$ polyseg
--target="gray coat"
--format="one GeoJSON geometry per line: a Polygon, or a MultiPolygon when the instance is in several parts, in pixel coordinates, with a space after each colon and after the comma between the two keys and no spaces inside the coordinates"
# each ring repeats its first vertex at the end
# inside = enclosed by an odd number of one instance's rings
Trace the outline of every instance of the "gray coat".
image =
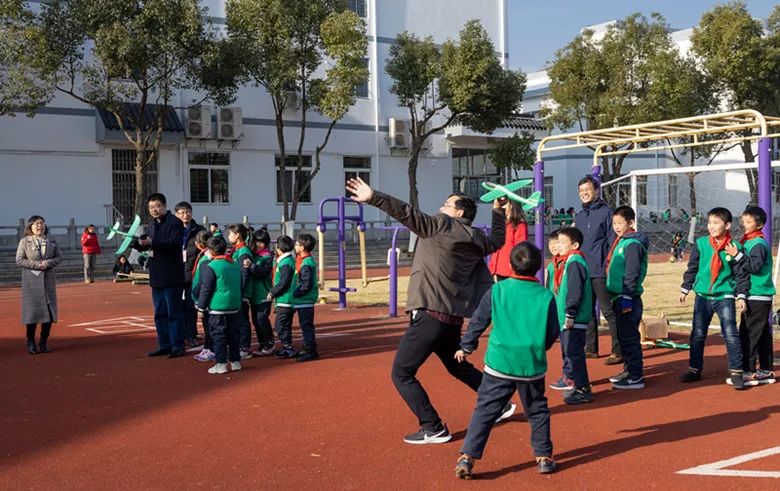
{"type": "Polygon", "coordinates": [[[48,237],[44,239],[46,243],[45,252],[41,257],[35,238],[31,236],[27,236],[20,241],[16,255],[16,264],[22,268],[22,324],[57,322],[56,278],[53,268],[62,262],[63,258],[55,241],[48,237]],[[42,270],[41,265],[42,260],[47,260],[47,267],[42,270]],[[48,311],[51,310],[51,318],[48,311]]]}

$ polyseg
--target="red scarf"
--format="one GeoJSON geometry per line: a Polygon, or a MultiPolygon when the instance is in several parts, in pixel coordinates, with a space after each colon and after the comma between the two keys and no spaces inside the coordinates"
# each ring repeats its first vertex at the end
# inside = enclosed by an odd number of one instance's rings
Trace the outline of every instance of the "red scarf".
{"type": "Polygon", "coordinates": [[[569,257],[573,255],[578,255],[584,258],[584,254],[579,250],[570,250],[567,254],[553,257],[554,267],[554,288],[556,292],[557,292],[561,284],[566,263],[569,257]]]}
{"type": "Polygon", "coordinates": [[[232,257],[242,248],[246,246],[245,242],[241,241],[238,241],[234,246],[230,254],[231,258],[232,257]]]}
{"type": "Polygon", "coordinates": [[[740,243],[744,245],[746,242],[755,238],[765,238],[765,237],[762,230],[760,229],[755,230],[755,231],[745,234],[740,241],[740,243]]]}
{"type": "Polygon", "coordinates": [[[519,280],[535,282],[539,283],[539,279],[534,276],[513,275],[512,277],[519,280]]]}
{"type": "Polygon", "coordinates": [[[710,281],[711,279],[710,290],[711,290],[720,272],[722,264],[719,252],[724,250],[726,246],[730,243],[732,238],[730,233],[727,231],[723,237],[719,240],[710,235],[709,240],[710,244],[714,250],[710,265],[710,270],[711,274],[710,281]]]}
{"type": "Polygon", "coordinates": [[[627,231],[621,236],[616,237],[611,246],[606,259],[605,268],[608,272],[612,256],[616,247],[622,238],[627,234],[636,232],[633,228],[627,231]]]}
{"type": "Polygon", "coordinates": [[[209,249],[204,249],[199,252],[199,253],[195,260],[195,265],[193,269],[191,274],[192,278],[193,281],[195,276],[195,275],[198,270],[198,264],[202,256],[206,254],[208,250],[209,249]]]}
{"type": "Polygon", "coordinates": [[[296,273],[300,273],[301,267],[304,259],[311,256],[311,253],[303,251],[300,255],[297,255],[296,258],[295,267],[296,273]]]}

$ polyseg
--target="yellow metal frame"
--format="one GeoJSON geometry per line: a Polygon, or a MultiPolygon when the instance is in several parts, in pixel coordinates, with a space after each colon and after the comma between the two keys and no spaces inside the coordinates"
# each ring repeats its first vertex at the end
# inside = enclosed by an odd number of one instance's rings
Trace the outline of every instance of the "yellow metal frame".
{"type": "Polygon", "coordinates": [[[548,136],[541,140],[537,149],[537,160],[543,160],[543,153],[584,147],[595,148],[594,157],[594,166],[600,156],[615,155],[724,143],[734,143],[768,137],[780,137],[780,118],[765,116],[754,110],[741,110],[715,114],[648,123],[548,136]],[[751,131],[746,135],[731,134],[716,140],[699,140],[704,135],[740,132],[751,131]],[[680,143],[671,143],[670,139],[690,137],[692,141],[680,143]],[[626,145],[628,147],[604,152],[605,147],[626,145]]]}

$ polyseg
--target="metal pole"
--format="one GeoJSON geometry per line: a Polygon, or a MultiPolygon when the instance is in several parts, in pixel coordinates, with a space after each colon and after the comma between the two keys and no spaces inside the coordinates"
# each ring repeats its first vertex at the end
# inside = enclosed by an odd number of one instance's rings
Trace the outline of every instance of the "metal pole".
{"type": "Polygon", "coordinates": [[[762,138],[758,140],[758,205],[766,212],[767,220],[763,229],[764,236],[769,244],[773,243],[773,229],[772,224],[773,220],[772,207],[772,181],[771,158],[770,148],[771,138],[762,138]]]}
{"type": "Polygon", "coordinates": [[[637,217],[634,227],[637,230],[639,230],[638,223],[639,222],[638,217],[638,212],[637,181],[638,179],[636,175],[631,175],[631,197],[630,199],[631,207],[634,211],[637,217]]]}
{"type": "Polygon", "coordinates": [[[595,179],[598,184],[598,196],[603,197],[601,186],[602,181],[601,172],[601,165],[593,165],[591,169],[591,175],[593,179],[595,179]]]}
{"type": "MultiPolygon", "coordinates": [[[[544,244],[545,240],[544,219],[544,208],[549,205],[543,201],[535,208],[534,240],[535,244],[542,252],[542,258],[545,254],[545,249],[544,244]]],[[[539,160],[534,165],[534,190],[540,192],[544,195],[544,160],[539,160]]],[[[543,283],[544,281],[543,268],[536,273],[536,277],[543,283]]]]}
{"type": "Polygon", "coordinates": [[[339,272],[339,308],[343,310],[347,308],[346,297],[346,276],[345,253],[346,242],[345,241],[345,197],[340,197],[338,201],[338,222],[339,272]]]}
{"type": "Polygon", "coordinates": [[[396,227],[393,233],[391,244],[389,287],[389,317],[393,318],[397,317],[397,284],[398,274],[396,249],[397,245],[397,238],[400,228],[396,227]]]}

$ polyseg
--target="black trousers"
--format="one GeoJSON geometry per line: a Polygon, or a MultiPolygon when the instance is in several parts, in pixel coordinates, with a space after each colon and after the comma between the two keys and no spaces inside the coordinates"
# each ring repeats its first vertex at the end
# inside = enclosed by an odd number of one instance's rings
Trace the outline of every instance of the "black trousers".
{"type": "Polygon", "coordinates": [[[208,312],[201,312],[201,320],[205,338],[204,343],[204,349],[208,350],[213,351],[213,341],[211,337],[208,323],[208,319],[209,315],[208,312]]]}
{"type": "Polygon", "coordinates": [[[553,447],[550,436],[550,413],[545,395],[545,378],[531,381],[518,381],[500,378],[486,373],[478,391],[477,404],[475,408],[460,452],[468,455],[476,459],[482,458],[483,452],[494,424],[514,392],[518,392],[527,419],[531,427],[531,437],[530,442],[535,457],[552,457],[553,447]]]}
{"type": "MultiPolygon", "coordinates": [[[[41,323],[41,333],[40,340],[46,342],[50,334],[52,323],[48,322],[49,323],[41,323]]],[[[26,338],[31,341],[35,342],[35,338],[36,334],[37,324],[26,324],[26,338]]]]}
{"type": "Polygon", "coordinates": [[[314,307],[305,307],[301,308],[296,308],[295,311],[298,316],[299,324],[301,329],[303,341],[303,350],[312,353],[316,353],[317,343],[316,344],[315,334],[314,315],[315,311],[314,307]]]}
{"type": "Polygon", "coordinates": [[[236,323],[239,334],[240,349],[244,351],[250,351],[251,341],[250,307],[248,301],[242,300],[240,312],[236,314],[237,318],[236,323]]]}
{"type": "Polygon", "coordinates": [[[294,309],[290,307],[276,307],[275,325],[274,325],[277,335],[283,348],[292,348],[292,324],[294,312],[294,309]]]}
{"type": "Polygon", "coordinates": [[[261,348],[265,345],[270,344],[274,342],[274,337],[270,320],[270,314],[272,302],[264,302],[251,305],[251,313],[256,335],[261,348]]]}
{"type": "Polygon", "coordinates": [[[742,350],[743,371],[755,372],[757,360],[759,367],[764,370],[773,370],[773,343],[771,326],[769,321],[772,305],[770,301],[747,300],[748,308],[746,312],[742,314],[739,329],[739,333],[742,350]]]}
{"type": "Polygon", "coordinates": [[[599,353],[598,331],[599,319],[597,315],[595,307],[596,301],[598,301],[600,309],[607,321],[611,338],[611,353],[618,356],[622,356],[620,345],[618,340],[616,316],[613,310],[609,294],[606,288],[606,278],[591,278],[591,285],[593,292],[594,305],[592,318],[586,332],[586,344],[585,349],[586,353],[599,353]]]}
{"type": "Polygon", "coordinates": [[[620,298],[616,299],[612,306],[617,319],[618,331],[618,337],[621,347],[624,364],[624,368],[632,379],[637,379],[643,377],[643,353],[641,345],[641,338],[639,330],[639,326],[643,313],[643,303],[640,295],[633,298],[633,304],[632,311],[625,314],[622,313],[620,298]]]}
{"type": "Polygon", "coordinates": [[[187,283],[184,288],[184,297],[183,301],[184,317],[184,326],[183,330],[185,339],[189,338],[193,338],[197,336],[197,312],[194,301],[191,294],[192,288],[192,283],[187,283]]]}
{"type": "Polygon", "coordinates": [[[431,316],[425,310],[419,310],[412,314],[409,326],[401,340],[393,362],[391,376],[394,385],[408,406],[417,417],[421,428],[437,431],[442,428],[441,419],[431,403],[427,394],[416,376],[418,370],[431,354],[436,354],[449,373],[475,391],[479,389],[483,376],[472,364],[466,361],[459,363],[453,356],[460,348],[461,326],[446,324],[431,316]]]}
{"type": "Polygon", "coordinates": [[[588,387],[590,384],[584,349],[585,344],[586,334],[583,329],[571,328],[573,329],[563,329],[560,334],[560,343],[563,362],[563,375],[574,382],[576,388],[588,387]]]}
{"type": "Polygon", "coordinates": [[[240,313],[236,314],[217,314],[211,313],[208,317],[209,327],[216,359],[216,363],[227,363],[227,361],[235,362],[240,360],[239,337],[240,334],[236,325],[236,320],[240,313]]]}

